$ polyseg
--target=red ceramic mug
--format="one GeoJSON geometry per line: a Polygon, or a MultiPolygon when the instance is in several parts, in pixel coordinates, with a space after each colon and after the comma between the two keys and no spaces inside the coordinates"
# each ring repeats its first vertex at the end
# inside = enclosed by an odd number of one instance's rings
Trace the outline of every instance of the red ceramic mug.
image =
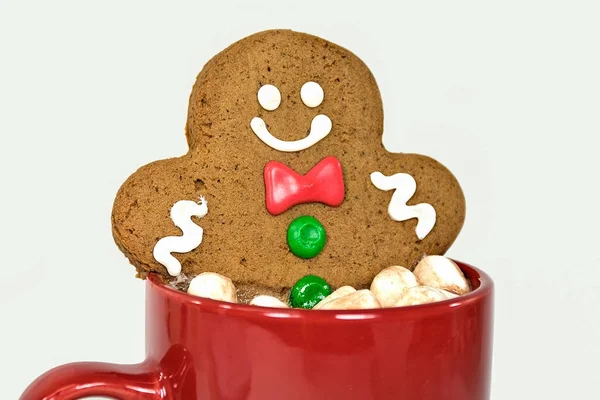
{"type": "Polygon", "coordinates": [[[475,288],[471,293],[454,299],[431,304],[389,309],[338,311],[264,308],[216,301],[191,296],[162,285],[156,276],[149,276],[146,285],[146,361],[136,365],[121,365],[88,362],[67,364],[48,371],[32,383],[21,396],[20,400],[67,400],[96,395],[113,397],[124,400],[142,399],[153,400],[247,400],[294,399],[369,400],[401,399],[408,400],[488,400],[490,391],[493,331],[493,282],[487,274],[469,265],[458,263],[475,288]]]}

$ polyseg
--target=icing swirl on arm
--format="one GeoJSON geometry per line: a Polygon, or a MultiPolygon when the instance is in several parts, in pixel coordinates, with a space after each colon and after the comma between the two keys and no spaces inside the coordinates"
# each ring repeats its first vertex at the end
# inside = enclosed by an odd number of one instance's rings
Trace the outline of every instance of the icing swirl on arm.
{"type": "Polygon", "coordinates": [[[188,200],[183,200],[179,201],[171,208],[170,215],[173,222],[182,232],[183,236],[172,236],[164,237],[157,242],[153,251],[154,258],[160,263],[167,268],[168,273],[172,276],[178,276],[181,272],[181,264],[175,257],[171,255],[172,252],[181,253],[186,253],[192,251],[201,244],[203,236],[203,229],[192,221],[191,217],[194,216],[201,218],[205,216],[208,211],[206,198],[202,197],[198,203],[188,200]]]}
{"type": "Polygon", "coordinates": [[[395,190],[388,207],[388,213],[393,220],[398,221],[403,221],[414,218],[419,219],[415,230],[419,240],[423,239],[430,233],[434,226],[436,221],[436,212],[433,206],[427,203],[421,203],[416,205],[410,206],[406,204],[412,197],[416,191],[416,181],[411,175],[404,173],[398,173],[391,176],[386,176],[379,172],[373,172],[370,176],[372,184],[379,189],[384,191],[395,190]]]}

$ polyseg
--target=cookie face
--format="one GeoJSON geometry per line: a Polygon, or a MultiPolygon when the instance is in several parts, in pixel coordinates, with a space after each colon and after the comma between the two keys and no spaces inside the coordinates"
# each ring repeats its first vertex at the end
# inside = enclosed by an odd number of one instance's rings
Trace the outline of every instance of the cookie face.
{"type": "MultiPolygon", "coordinates": [[[[189,277],[205,272],[216,272],[230,278],[240,287],[263,287],[275,292],[289,290],[302,276],[315,275],[325,278],[334,288],[349,284],[357,289],[367,287],[378,272],[391,265],[413,266],[426,254],[444,254],[459,234],[465,215],[464,195],[455,177],[441,163],[422,155],[389,153],[382,145],[383,113],[381,97],[375,80],[367,66],[348,50],[317,37],[292,31],[281,30],[261,32],[241,40],[221,52],[208,62],[198,76],[190,97],[186,130],[189,152],[183,156],[149,163],[131,175],[117,193],[112,214],[113,235],[117,244],[142,276],[154,271],[173,281],[180,272],[189,277]],[[314,254],[314,247],[303,257],[292,251],[287,239],[291,223],[302,216],[311,216],[325,230],[325,245],[314,254]]],[[[296,246],[312,246],[322,239],[314,224],[295,225],[296,246]]]]}

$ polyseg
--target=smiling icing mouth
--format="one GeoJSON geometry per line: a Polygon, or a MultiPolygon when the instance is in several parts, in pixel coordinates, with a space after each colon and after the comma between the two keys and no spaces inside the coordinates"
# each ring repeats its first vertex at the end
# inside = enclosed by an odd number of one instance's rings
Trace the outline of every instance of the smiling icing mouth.
{"type": "Polygon", "coordinates": [[[263,119],[259,117],[255,117],[252,119],[250,124],[253,131],[265,144],[276,150],[284,152],[294,152],[303,150],[312,146],[327,136],[331,132],[332,124],[330,118],[325,115],[321,114],[314,117],[311,123],[310,133],[305,138],[294,141],[284,141],[275,137],[269,132],[263,119]]]}
{"type": "MultiPolygon", "coordinates": [[[[258,117],[254,117],[250,123],[251,128],[256,135],[266,144],[273,149],[284,152],[295,152],[307,149],[326,137],[330,132],[332,128],[332,123],[329,117],[320,113],[312,119],[311,126],[309,134],[305,138],[294,141],[283,141],[273,136],[268,130],[266,124],[262,118],[258,117]]],[[[281,94],[276,86],[269,84],[265,84],[259,89],[257,94],[258,102],[264,110],[273,111],[277,109],[281,103],[281,94]]],[[[316,82],[309,81],[304,84],[300,91],[300,96],[303,102],[307,107],[312,108],[318,107],[323,101],[324,97],[324,92],[322,87],[316,82]]]]}

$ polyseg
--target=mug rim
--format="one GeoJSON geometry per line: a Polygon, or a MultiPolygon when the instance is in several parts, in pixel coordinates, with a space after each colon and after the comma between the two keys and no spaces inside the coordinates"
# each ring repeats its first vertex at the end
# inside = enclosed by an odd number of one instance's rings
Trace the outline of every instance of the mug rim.
{"type": "Polygon", "coordinates": [[[469,264],[452,259],[459,267],[475,288],[467,294],[454,298],[426,304],[387,308],[350,310],[318,310],[295,308],[283,308],[256,306],[239,303],[233,303],[195,296],[173,288],[164,283],[159,275],[155,273],[147,274],[148,290],[153,290],[171,301],[192,307],[201,309],[206,312],[231,315],[240,315],[248,317],[262,317],[276,319],[309,319],[313,321],[317,319],[334,320],[369,320],[385,318],[410,318],[416,315],[443,313],[466,307],[487,297],[491,294],[494,284],[490,276],[483,271],[469,264]]]}

